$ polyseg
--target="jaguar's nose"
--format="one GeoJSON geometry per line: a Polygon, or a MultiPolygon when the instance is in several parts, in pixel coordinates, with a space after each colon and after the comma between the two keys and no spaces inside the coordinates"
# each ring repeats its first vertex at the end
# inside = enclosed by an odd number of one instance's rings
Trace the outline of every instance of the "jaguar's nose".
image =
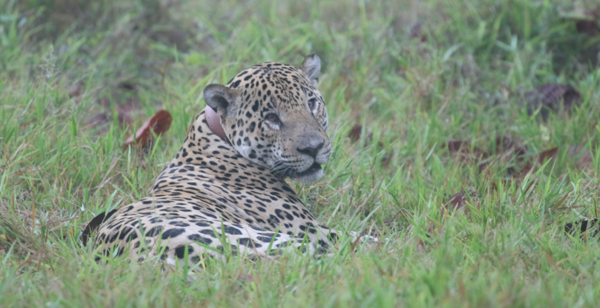
{"type": "Polygon", "coordinates": [[[306,147],[302,148],[297,148],[297,151],[303,154],[309,155],[310,156],[315,159],[316,159],[320,149],[321,150],[323,148],[324,142],[320,142],[318,145],[314,146],[310,145],[306,147]]]}

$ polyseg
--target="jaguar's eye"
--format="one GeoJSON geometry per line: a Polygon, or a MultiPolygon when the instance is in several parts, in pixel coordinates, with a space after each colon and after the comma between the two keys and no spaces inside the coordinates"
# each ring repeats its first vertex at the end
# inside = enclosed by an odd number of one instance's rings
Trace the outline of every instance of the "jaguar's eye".
{"type": "Polygon", "coordinates": [[[266,115],[265,119],[270,122],[275,123],[273,124],[278,124],[280,123],[280,119],[279,118],[276,114],[272,113],[267,115],[266,115]]]}
{"type": "Polygon", "coordinates": [[[310,111],[314,111],[317,104],[316,99],[313,98],[308,101],[308,106],[310,111]]]}

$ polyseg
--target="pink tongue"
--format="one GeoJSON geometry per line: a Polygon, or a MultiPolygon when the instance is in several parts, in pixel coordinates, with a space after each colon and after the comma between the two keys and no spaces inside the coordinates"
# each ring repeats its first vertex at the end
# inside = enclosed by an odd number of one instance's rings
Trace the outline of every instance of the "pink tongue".
{"type": "Polygon", "coordinates": [[[205,117],[208,125],[212,132],[218,136],[223,140],[230,143],[226,136],[225,132],[222,126],[220,121],[220,117],[210,106],[206,106],[205,111],[205,117]]]}

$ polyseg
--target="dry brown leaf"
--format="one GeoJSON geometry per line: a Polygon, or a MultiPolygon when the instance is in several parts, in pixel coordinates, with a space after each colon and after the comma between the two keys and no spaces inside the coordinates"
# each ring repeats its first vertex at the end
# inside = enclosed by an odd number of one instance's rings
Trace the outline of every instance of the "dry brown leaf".
{"type": "Polygon", "coordinates": [[[384,168],[390,167],[389,166],[391,159],[390,155],[386,155],[382,158],[381,163],[384,168]]]}
{"type": "Polygon", "coordinates": [[[515,180],[522,180],[526,177],[528,173],[536,171],[539,165],[550,159],[558,157],[557,156],[559,148],[555,147],[544,151],[538,154],[537,161],[530,162],[530,161],[526,162],[520,170],[511,174],[512,178],[515,180]]]}
{"type": "Polygon", "coordinates": [[[581,33],[585,33],[589,34],[593,36],[598,35],[600,34],[600,26],[599,26],[597,21],[582,20],[577,22],[576,23],[576,27],[578,32],[581,33]]]}
{"type": "MultiPolygon", "coordinates": [[[[362,134],[363,126],[359,124],[355,124],[352,128],[348,136],[353,143],[358,141],[360,138],[362,134]]],[[[372,132],[368,131],[367,131],[366,135],[366,139],[365,146],[369,145],[373,140],[373,136],[372,132]]],[[[380,142],[379,145],[381,147],[384,145],[380,142]]]]}
{"type": "Polygon", "coordinates": [[[170,128],[172,121],[172,116],[168,111],[164,110],[160,110],[153,116],[146,121],[138,130],[135,135],[135,140],[134,136],[130,136],[125,143],[123,147],[125,150],[130,145],[136,144],[141,147],[146,147],[153,139],[153,133],[158,136],[159,136],[166,132],[170,128]]]}
{"type": "MultiPolygon", "coordinates": [[[[116,105],[118,121],[121,128],[129,125],[129,126],[133,124],[132,116],[139,113],[141,109],[137,100],[128,100],[123,103],[116,105]]],[[[111,111],[101,112],[97,113],[87,120],[86,123],[83,127],[83,129],[89,129],[91,128],[96,129],[96,133],[101,134],[107,132],[113,117],[111,111]]],[[[105,98],[101,98],[96,102],[106,110],[111,110],[111,105],[109,100],[105,98]]]]}
{"type": "Polygon", "coordinates": [[[418,239],[417,242],[417,248],[416,246],[417,251],[421,252],[425,252],[426,248],[425,249],[425,245],[422,239],[418,239]]]}
{"type": "Polygon", "coordinates": [[[585,33],[593,36],[600,35],[600,26],[597,19],[600,19],[600,9],[591,10],[583,9],[579,9],[565,15],[569,15],[567,18],[576,22],[576,28],[578,33],[585,33]]]}
{"type": "Polygon", "coordinates": [[[570,110],[573,105],[577,104],[581,97],[580,93],[576,89],[569,85],[553,84],[541,85],[535,89],[524,94],[524,99],[526,102],[530,113],[539,108],[542,107],[541,112],[540,112],[544,120],[546,120],[548,115],[548,110],[551,110],[555,112],[559,111],[561,107],[561,103],[565,110],[570,110]]]}
{"type": "Polygon", "coordinates": [[[515,179],[520,180],[524,179],[527,175],[527,174],[531,172],[534,167],[534,165],[529,162],[527,162],[521,169],[521,170],[512,174],[512,178],[515,179]]]}
{"type": "MultiPolygon", "coordinates": [[[[136,114],[140,113],[141,107],[138,100],[134,99],[130,99],[121,103],[115,104],[117,109],[118,119],[120,126],[129,125],[133,124],[132,116],[136,114]]],[[[107,110],[111,110],[111,105],[109,100],[105,98],[98,99],[98,103],[102,106],[107,110]]]]}
{"type": "MultiPolygon", "coordinates": [[[[479,173],[481,173],[485,170],[491,165],[496,164],[503,164],[509,162],[515,156],[520,163],[524,160],[523,156],[527,154],[527,147],[519,145],[510,137],[497,135],[495,141],[495,152],[491,151],[488,155],[491,157],[494,153],[496,156],[493,160],[489,160],[484,162],[479,165],[479,173]]],[[[508,170],[509,174],[514,173],[514,170],[511,166],[508,170]]]]}
{"type": "Polygon", "coordinates": [[[547,160],[554,158],[556,158],[556,157],[558,153],[559,147],[555,147],[544,151],[539,154],[538,157],[539,162],[542,164],[547,160]]]}
{"type": "MultiPolygon", "coordinates": [[[[451,196],[445,201],[441,210],[442,216],[442,221],[445,221],[445,216],[456,211],[462,210],[466,204],[467,201],[475,201],[479,199],[479,194],[475,191],[471,189],[467,189],[459,192],[451,196]]],[[[428,236],[435,233],[436,224],[432,222],[428,230],[428,236]]]]}
{"type": "Polygon", "coordinates": [[[455,194],[451,196],[444,206],[444,210],[450,212],[461,209],[464,206],[467,199],[465,192],[464,191],[455,194]]]}
{"type": "Polygon", "coordinates": [[[254,280],[254,278],[252,274],[240,274],[237,278],[238,281],[243,282],[253,282],[254,280]]]}
{"type": "MultiPolygon", "coordinates": [[[[465,163],[478,162],[482,160],[486,160],[489,156],[489,154],[479,148],[475,147],[471,147],[470,142],[458,140],[450,140],[442,147],[448,149],[448,153],[451,157],[458,158],[461,162],[465,163]]],[[[489,163],[488,162],[484,162],[479,164],[478,169],[480,173],[488,167],[489,163]]]]}
{"type": "MultiPolygon", "coordinates": [[[[520,171],[516,172],[512,175],[513,179],[522,179],[533,169],[535,169],[540,165],[551,159],[555,159],[558,157],[559,147],[555,147],[544,151],[538,154],[537,161],[531,162],[526,162],[520,171]]],[[[585,168],[592,164],[592,159],[591,152],[583,146],[571,146],[567,153],[568,157],[573,159],[577,158],[576,165],[579,168],[585,168]]]]}
{"type": "Polygon", "coordinates": [[[127,91],[134,91],[137,89],[137,85],[133,83],[129,82],[121,82],[120,84],[119,82],[118,88],[127,91]]]}
{"type": "Polygon", "coordinates": [[[466,162],[470,161],[471,159],[482,160],[489,158],[489,154],[477,147],[472,147],[470,142],[457,140],[452,140],[447,142],[447,144],[442,148],[447,148],[449,153],[451,157],[458,157],[461,161],[466,162]]]}
{"type": "Polygon", "coordinates": [[[600,225],[597,218],[589,220],[584,219],[577,221],[573,223],[567,223],[564,228],[565,233],[569,234],[573,236],[577,236],[581,234],[581,238],[588,237],[593,237],[597,236],[600,230],[600,225]]]}
{"type": "Polygon", "coordinates": [[[583,146],[571,146],[568,151],[567,153],[568,157],[572,157],[574,158],[579,156],[579,158],[576,163],[577,168],[585,168],[592,164],[592,156],[590,150],[587,149],[583,146]]]}
{"type": "Polygon", "coordinates": [[[451,212],[456,211],[461,209],[465,206],[466,202],[470,200],[474,200],[480,196],[473,190],[469,189],[468,190],[464,190],[453,195],[449,198],[447,202],[445,202],[443,210],[445,214],[445,212],[451,212]]]}
{"type": "MultiPolygon", "coordinates": [[[[592,159],[591,152],[583,146],[570,146],[567,152],[567,157],[574,159],[578,157],[576,164],[576,166],[580,168],[584,168],[588,166],[592,163],[592,159]]],[[[547,160],[552,158],[556,158],[558,153],[559,148],[557,147],[544,151],[539,154],[539,162],[543,164],[547,160]]]]}
{"type": "Polygon", "coordinates": [[[516,154],[517,156],[521,156],[527,154],[527,150],[525,146],[519,146],[511,137],[505,136],[497,136],[496,139],[496,150],[499,152],[512,152],[516,154]]]}
{"type": "Polygon", "coordinates": [[[117,108],[118,114],[118,119],[120,126],[129,125],[133,124],[132,114],[139,110],[137,109],[139,108],[129,105],[122,105],[117,108]]]}
{"type": "Polygon", "coordinates": [[[358,124],[355,124],[352,128],[348,136],[353,143],[358,141],[359,140],[362,133],[362,125],[358,124]]]}
{"type": "Polygon", "coordinates": [[[101,133],[109,129],[106,128],[108,127],[104,127],[102,126],[107,126],[110,122],[110,121],[106,113],[98,113],[93,116],[87,120],[86,124],[81,128],[85,130],[92,128],[98,128],[98,133],[101,133]]]}
{"type": "MultiPolygon", "coordinates": [[[[357,142],[360,138],[362,134],[363,127],[359,124],[355,124],[352,128],[348,135],[352,143],[353,143],[357,142]]],[[[373,134],[371,131],[367,131],[365,138],[364,144],[364,148],[370,145],[373,141],[373,134]]],[[[380,141],[377,144],[379,148],[383,148],[384,144],[380,141]]],[[[382,164],[386,166],[386,161],[385,156],[383,160],[382,159],[382,164]]],[[[389,163],[389,158],[388,156],[387,163],[388,165],[389,163]]]]}
{"type": "Polygon", "coordinates": [[[71,98],[78,98],[83,93],[84,87],[77,83],[75,84],[74,84],[68,88],[68,97],[71,98]]]}
{"type": "Polygon", "coordinates": [[[418,39],[421,42],[426,42],[427,40],[427,36],[424,32],[423,34],[423,26],[421,22],[417,22],[413,24],[410,30],[410,37],[414,39],[418,39]]]}

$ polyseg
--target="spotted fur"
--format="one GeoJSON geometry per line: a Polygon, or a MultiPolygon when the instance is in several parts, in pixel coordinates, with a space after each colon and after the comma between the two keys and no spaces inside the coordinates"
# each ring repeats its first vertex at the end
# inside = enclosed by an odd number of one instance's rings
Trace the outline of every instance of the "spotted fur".
{"type": "Polygon", "coordinates": [[[147,197],[121,208],[102,224],[95,241],[106,254],[127,252],[132,259],[139,260],[158,253],[167,260],[183,259],[186,255],[191,262],[198,262],[203,255],[222,256],[226,250],[234,254],[268,255],[285,247],[295,247],[304,252],[312,253],[325,250],[337,237],[336,232],[319,224],[294,191],[284,180],[287,176],[305,183],[320,179],[323,173],[321,165],[327,162],[331,152],[331,145],[326,132],[328,118],[323,97],[316,88],[320,69],[320,59],[315,55],[309,55],[300,68],[279,63],[263,63],[240,72],[226,86],[209,84],[204,91],[205,102],[219,115],[228,140],[224,140],[212,132],[207,123],[204,109],[195,119],[180,150],[156,180],[147,197]]]}

